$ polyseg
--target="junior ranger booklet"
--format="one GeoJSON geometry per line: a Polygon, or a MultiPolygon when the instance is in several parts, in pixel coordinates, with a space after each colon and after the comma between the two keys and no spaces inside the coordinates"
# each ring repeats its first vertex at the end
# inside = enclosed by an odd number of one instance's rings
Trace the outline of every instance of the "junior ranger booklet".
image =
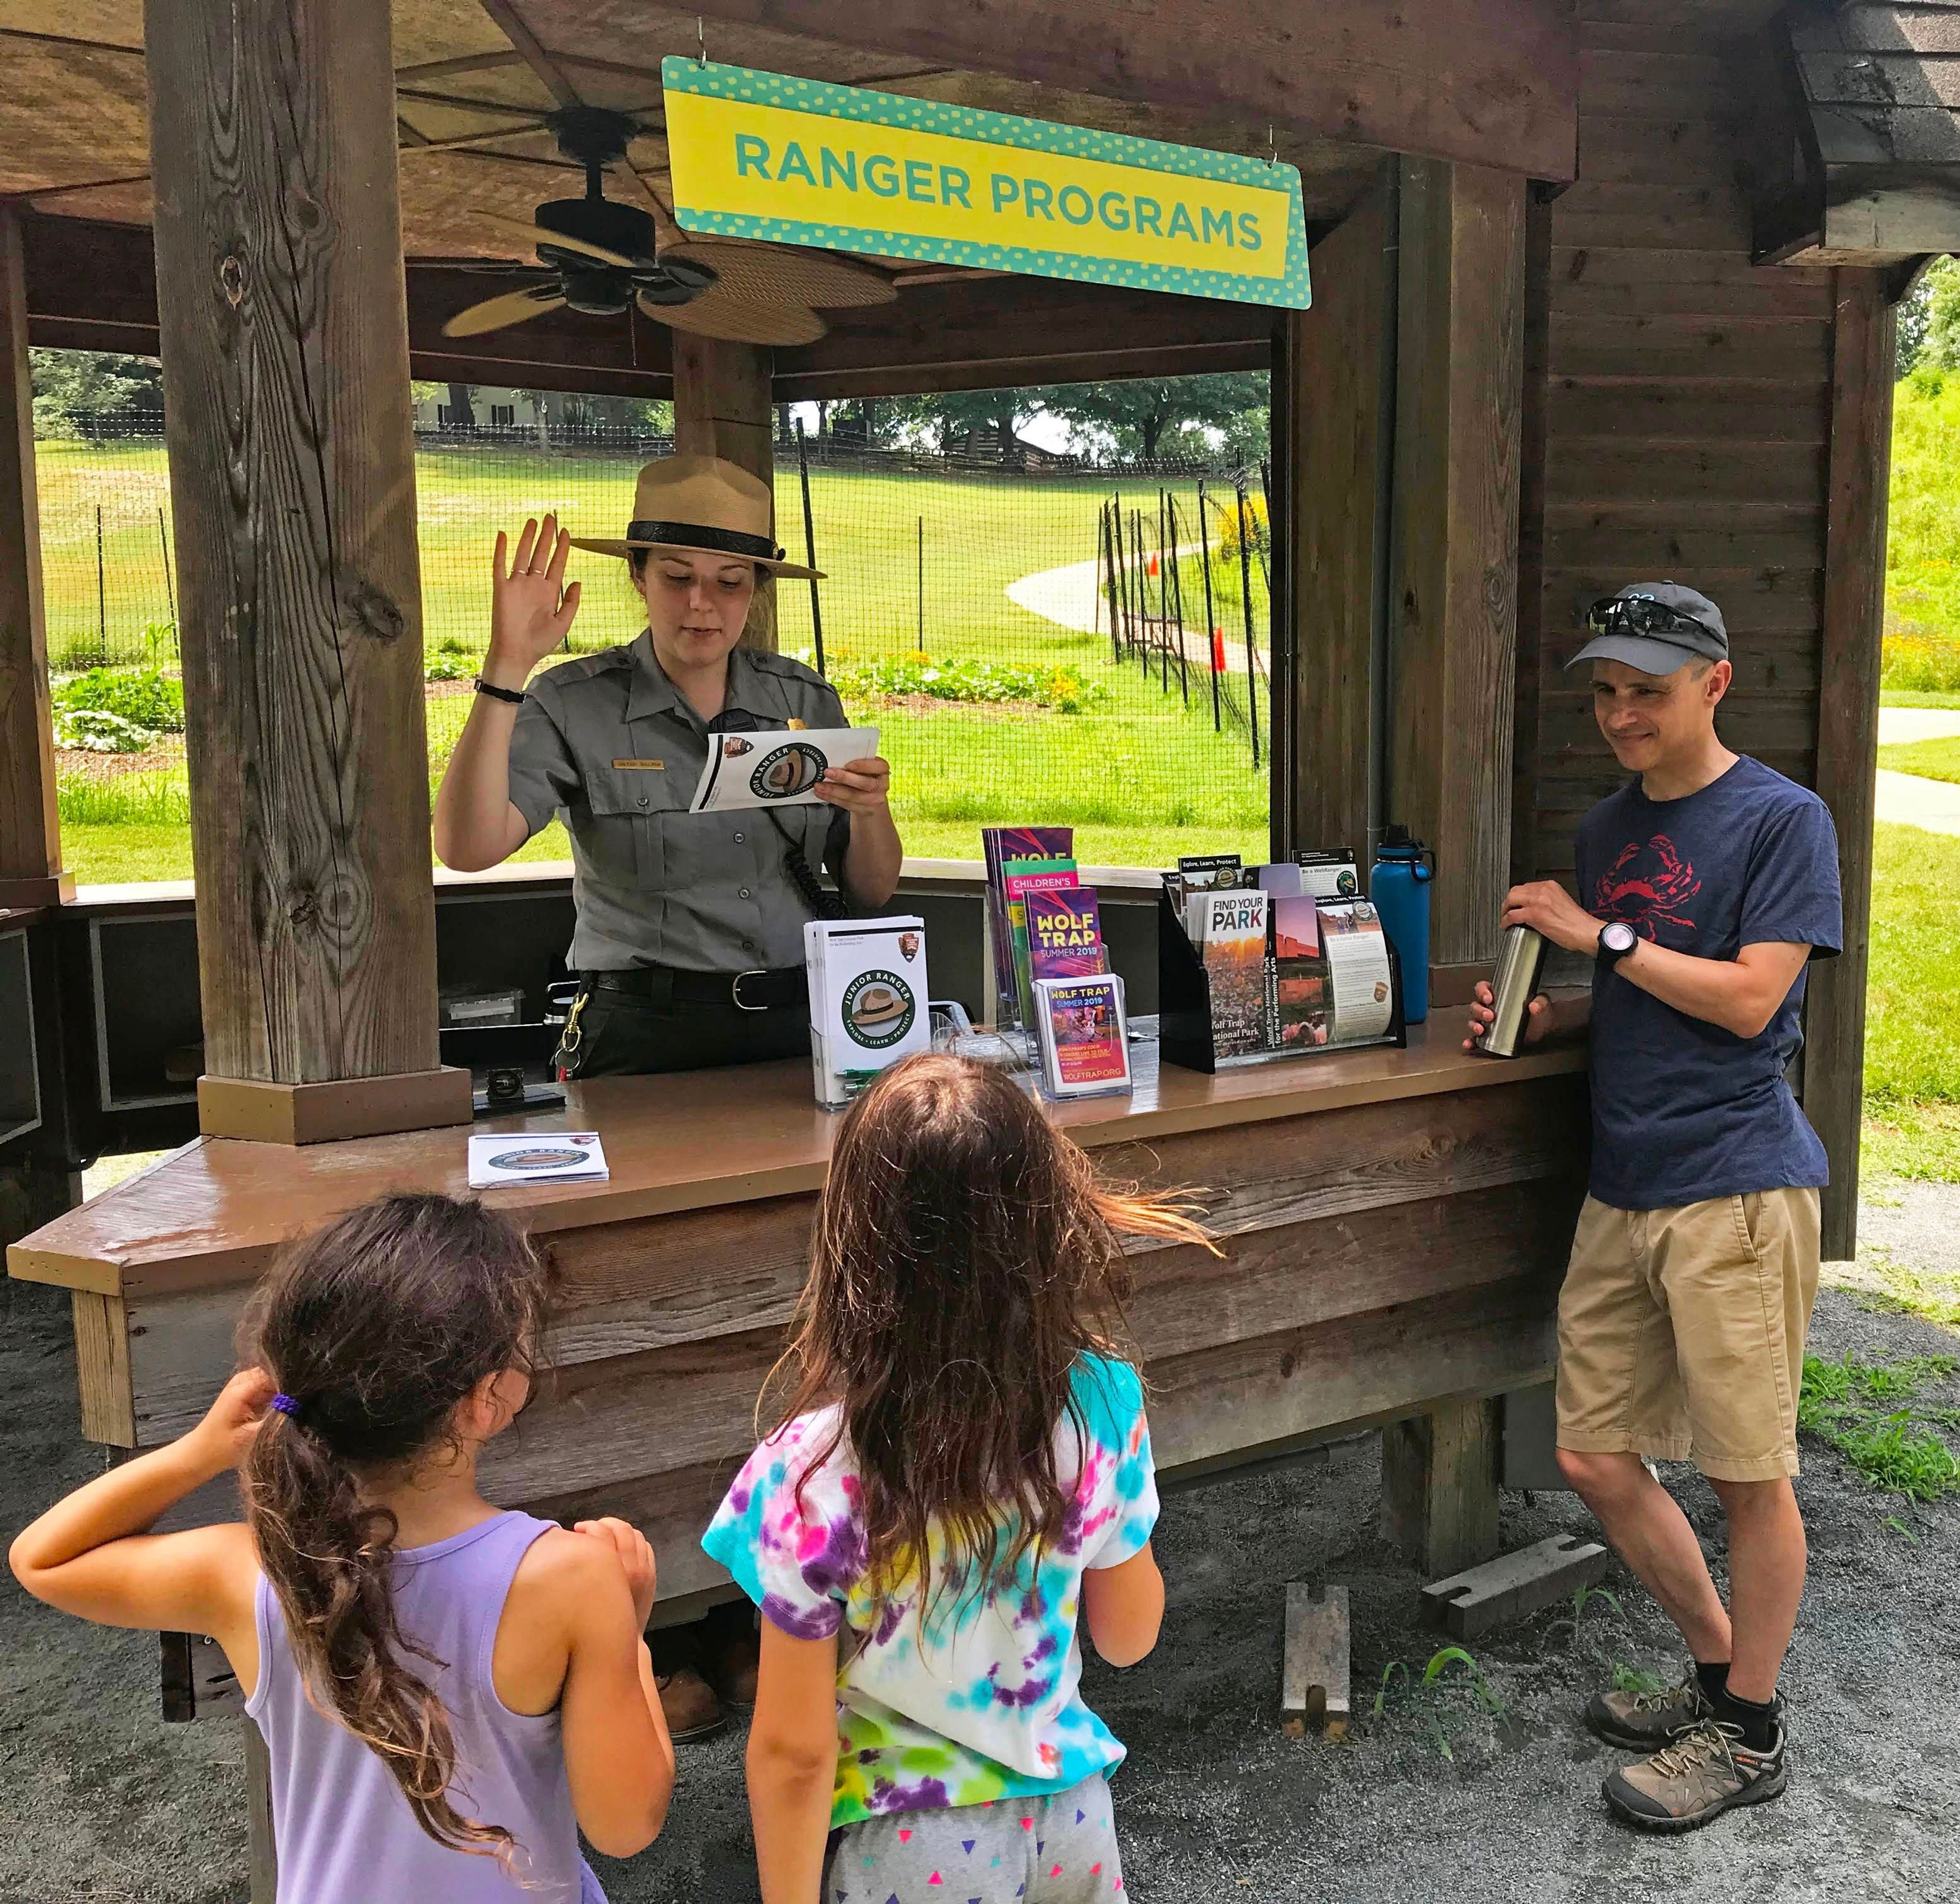
{"type": "Polygon", "coordinates": [[[924,921],[918,916],[905,915],[867,920],[810,920],[804,927],[810,1003],[814,1089],[817,1102],[828,1108],[842,1108],[876,1073],[908,1055],[931,1049],[931,1037],[924,921]]]}

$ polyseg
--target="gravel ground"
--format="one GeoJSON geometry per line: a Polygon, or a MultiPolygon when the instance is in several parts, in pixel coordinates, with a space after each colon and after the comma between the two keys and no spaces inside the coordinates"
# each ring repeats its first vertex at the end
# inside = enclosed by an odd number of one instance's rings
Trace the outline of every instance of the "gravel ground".
{"type": "MultiPolygon", "coordinates": [[[[1417,1577],[1374,1534],[1379,1445],[1373,1436],[1335,1447],[1323,1461],[1172,1494],[1157,1542],[1171,1592],[1163,1641],[1149,1662],[1124,1674],[1091,1664],[1087,1695],[1131,1750],[1115,1789],[1131,1892],[1145,1904],[1362,1899],[1385,1904],[1528,1904],[1566,1899],[1960,1899],[1960,1748],[1943,1717],[1960,1705],[1952,1584],[1960,1566],[1960,1503],[1904,1513],[1823,1448],[1807,1448],[1799,1491],[1812,1543],[1809,1587],[1783,1687],[1793,1712],[1793,1778],[1786,1798],[1682,1840],[1649,1840],[1612,1823],[1597,1788],[1620,1756],[1581,1729],[1577,1710],[1616,1662],[1669,1670],[1672,1632],[1644,1591],[1618,1570],[1579,1616],[1554,1609],[1475,1648],[1500,1713],[1482,1709],[1458,1668],[1425,1696],[1395,1682],[1378,1718],[1371,1702],[1392,1661],[1420,1671],[1440,1642],[1416,1620],[1417,1577]],[[1288,1740],[1275,1723],[1284,1582],[1346,1581],[1354,1605],[1355,1726],[1344,1744],[1288,1740]]],[[[31,1604],[8,1581],[0,1589],[0,1904],[211,1904],[243,1899],[245,1845],[240,1740],[233,1724],[161,1724],[153,1639],[84,1627],[31,1604]]],[[[100,1460],[77,1439],[67,1303],[54,1292],[10,1283],[0,1299],[0,1532],[8,1533],[100,1460]]],[[[686,1751],[671,1823],[653,1849],[626,1864],[597,1861],[614,1904],[731,1904],[756,1897],[740,1775],[740,1738],[733,1733],[686,1751]]],[[[1955,1336],[1906,1317],[1866,1312],[1842,1289],[1826,1288],[1819,1302],[1813,1349],[1878,1359],[1960,1352],[1955,1336]]],[[[1950,1270],[1960,1259],[1960,1188],[1919,1189],[1871,1213],[1867,1236],[1918,1268],[1950,1270]]],[[[1510,1546],[1590,1523],[1570,1495],[1506,1496],[1503,1537],[1510,1546]]],[[[1703,1538],[1720,1553],[1720,1510],[1706,1485],[1684,1468],[1669,1472],[1703,1538]]]]}

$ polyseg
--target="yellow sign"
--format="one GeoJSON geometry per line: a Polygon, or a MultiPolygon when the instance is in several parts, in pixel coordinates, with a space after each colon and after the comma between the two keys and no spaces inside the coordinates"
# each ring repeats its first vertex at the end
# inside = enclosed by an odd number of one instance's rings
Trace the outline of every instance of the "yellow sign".
{"type": "Polygon", "coordinates": [[[663,63],[666,122],[678,222],[689,230],[1301,307],[1309,301],[1298,172],[1259,160],[672,57],[663,63]]]}

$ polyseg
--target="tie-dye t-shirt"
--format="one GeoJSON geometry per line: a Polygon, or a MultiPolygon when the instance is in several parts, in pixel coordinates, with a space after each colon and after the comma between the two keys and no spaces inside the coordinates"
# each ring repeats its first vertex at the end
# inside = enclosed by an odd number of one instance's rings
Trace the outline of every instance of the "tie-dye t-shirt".
{"type": "Polygon", "coordinates": [[[1066,1413],[1057,1429],[1058,1473],[1073,1502],[1063,1532],[1049,1550],[1023,1558],[1012,1591],[978,1596],[938,1588],[944,1569],[935,1537],[932,1604],[921,1633],[915,1570],[902,1569],[883,1592],[867,1585],[859,1480],[848,1445],[812,1467],[833,1438],[835,1410],[799,1416],[756,1449],[728,1493],[702,1543],[778,1629],[794,1638],[841,1637],[838,1690],[840,1748],[832,1821],[837,1826],[877,1814],[975,1804],[1006,1797],[1060,1792],[1120,1763],[1125,1749],[1079,1696],[1081,1661],[1076,1630],[1083,1572],[1126,1562],[1148,1543],[1159,1508],[1140,1379],[1125,1362],[1085,1356],[1077,1364],[1071,1392],[1087,1432],[1080,1440],[1066,1413]]]}

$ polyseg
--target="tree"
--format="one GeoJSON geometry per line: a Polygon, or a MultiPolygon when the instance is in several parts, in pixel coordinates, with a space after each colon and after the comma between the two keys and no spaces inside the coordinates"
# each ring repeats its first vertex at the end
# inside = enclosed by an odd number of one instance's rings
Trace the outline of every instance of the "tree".
{"type": "Polygon", "coordinates": [[[40,437],[73,436],[94,437],[162,429],[163,399],[161,368],[154,359],[114,354],[36,348],[30,352],[35,434],[40,437]]]}
{"type": "Polygon", "coordinates": [[[1020,427],[1041,413],[1044,407],[1038,392],[1020,389],[940,393],[879,400],[878,411],[880,440],[896,440],[908,435],[924,437],[943,452],[977,437],[993,439],[991,447],[1004,458],[1011,451],[1020,427]]]}
{"type": "Polygon", "coordinates": [[[1960,262],[1949,256],[1935,259],[1923,275],[1914,297],[1917,302],[1923,294],[1925,313],[1923,339],[1919,354],[1919,364],[1943,371],[1960,370],[1960,262]]]}
{"type": "Polygon", "coordinates": [[[447,415],[444,420],[445,429],[456,434],[473,434],[476,428],[473,407],[477,393],[476,386],[466,382],[450,381],[447,385],[447,415]]]}
{"type": "Polygon", "coordinates": [[[1114,380],[1096,383],[1052,386],[1028,393],[1040,408],[1061,418],[1099,447],[1148,460],[1169,453],[1211,454],[1215,450],[1213,438],[1199,433],[1215,430],[1225,436],[1264,438],[1269,382],[1264,372],[1211,373],[1172,378],[1114,380]]]}

